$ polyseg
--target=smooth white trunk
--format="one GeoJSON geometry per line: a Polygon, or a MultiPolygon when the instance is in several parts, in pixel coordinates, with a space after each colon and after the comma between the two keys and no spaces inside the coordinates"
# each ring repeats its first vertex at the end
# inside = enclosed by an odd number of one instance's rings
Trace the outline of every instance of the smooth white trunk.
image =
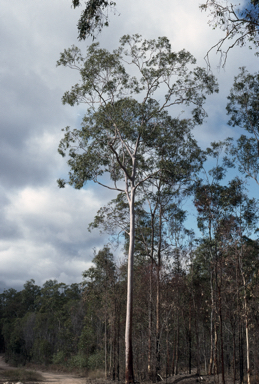
{"type": "Polygon", "coordinates": [[[247,313],[246,315],[246,338],[247,360],[247,383],[249,384],[251,383],[250,376],[250,359],[249,354],[250,350],[249,343],[249,337],[248,322],[247,313]]]}
{"type": "Polygon", "coordinates": [[[128,265],[127,288],[127,299],[126,316],[125,339],[125,365],[126,363],[125,372],[125,379],[126,383],[134,383],[133,364],[132,341],[132,322],[133,300],[133,272],[134,254],[135,232],[135,217],[134,206],[135,192],[134,187],[131,191],[131,198],[129,202],[130,214],[130,235],[129,244],[128,265]]]}
{"type": "Polygon", "coordinates": [[[241,247],[241,254],[239,257],[239,265],[242,278],[243,282],[244,296],[244,303],[245,317],[246,337],[246,350],[247,370],[247,383],[249,384],[251,383],[250,372],[250,353],[249,338],[248,319],[247,299],[246,284],[245,273],[244,275],[242,260],[243,254],[243,250],[241,247]]]}

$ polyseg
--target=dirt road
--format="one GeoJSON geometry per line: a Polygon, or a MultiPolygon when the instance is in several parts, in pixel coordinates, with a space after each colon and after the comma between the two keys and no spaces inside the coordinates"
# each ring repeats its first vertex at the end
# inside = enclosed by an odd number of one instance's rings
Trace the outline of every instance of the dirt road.
{"type": "MultiPolygon", "coordinates": [[[[49,372],[37,371],[38,372],[42,375],[44,379],[45,380],[40,383],[45,384],[49,383],[68,384],[86,384],[86,378],[80,378],[72,375],[66,374],[57,374],[49,372]]],[[[0,369],[3,370],[7,370],[16,369],[16,368],[9,366],[6,362],[5,364],[4,357],[0,355],[0,369]]]]}

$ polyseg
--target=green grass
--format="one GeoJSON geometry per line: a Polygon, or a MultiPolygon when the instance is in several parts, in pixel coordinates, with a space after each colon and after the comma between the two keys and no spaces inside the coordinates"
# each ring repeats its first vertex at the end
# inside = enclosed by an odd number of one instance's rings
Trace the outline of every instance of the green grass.
{"type": "Polygon", "coordinates": [[[0,371],[0,378],[2,379],[6,379],[9,381],[14,381],[18,382],[19,381],[23,382],[27,381],[29,382],[42,381],[44,380],[41,374],[40,374],[36,372],[23,369],[15,369],[13,370],[6,370],[0,371]]]}

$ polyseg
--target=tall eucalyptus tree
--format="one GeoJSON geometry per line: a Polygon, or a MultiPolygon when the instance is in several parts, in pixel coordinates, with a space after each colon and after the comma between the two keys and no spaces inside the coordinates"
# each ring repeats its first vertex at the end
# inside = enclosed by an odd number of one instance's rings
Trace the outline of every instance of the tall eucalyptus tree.
{"type": "MultiPolygon", "coordinates": [[[[125,340],[126,372],[126,383],[134,382],[131,338],[132,328],[133,266],[135,231],[135,202],[136,190],[147,182],[162,175],[170,176],[173,163],[170,153],[176,150],[179,142],[191,135],[190,130],[197,124],[201,124],[206,114],[203,108],[205,95],[217,91],[217,85],[213,76],[200,67],[189,68],[196,64],[193,56],[184,50],[177,53],[172,52],[169,40],[164,37],[153,40],[142,40],[140,35],[126,36],[121,37],[119,48],[111,53],[99,47],[97,42],[88,47],[85,59],[77,47],[73,46],[62,53],[58,64],[80,71],[81,81],[63,95],[63,102],[72,105],[84,103],[88,106],[87,113],[83,119],[81,128],[71,129],[67,126],[59,147],[59,153],[64,157],[67,151],[69,156],[68,164],[70,168],[68,183],[79,190],[90,180],[102,186],[126,195],[129,207],[129,219],[130,223],[129,238],[127,305],[125,340]],[[179,105],[192,106],[186,118],[173,118],[167,113],[169,108],[179,114],[179,105]],[[106,178],[109,173],[110,181],[106,178]],[[126,65],[130,73],[126,72],[126,65]],[[156,101],[155,96],[160,102],[156,101]]],[[[67,181],[59,179],[59,186],[64,187],[67,181]]],[[[179,157],[183,156],[179,149],[179,157]]]]}

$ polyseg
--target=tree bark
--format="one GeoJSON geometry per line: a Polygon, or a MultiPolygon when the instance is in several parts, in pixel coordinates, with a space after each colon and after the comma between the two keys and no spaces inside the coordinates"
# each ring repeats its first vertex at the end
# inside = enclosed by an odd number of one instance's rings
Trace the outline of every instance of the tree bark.
{"type": "Polygon", "coordinates": [[[161,258],[161,254],[162,232],[162,207],[160,204],[159,221],[159,239],[158,250],[157,271],[157,290],[156,311],[156,379],[158,379],[158,375],[160,374],[160,368],[161,370],[160,363],[160,278],[161,258]]]}
{"type": "Polygon", "coordinates": [[[120,381],[120,306],[119,304],[118,313],[118,317],[117,336],[117,381],[120,381]]]}
{"type": "Polygon", "coordinates": [[[149,286],[149,306],[148,310],[149,312],[148,317],[149,315],[148,322],[148,328],[149,326],[148,333],[148,376],[151,381],[152,377],[152,371],[151,367],[152,357],[152,325],[153,321],[152,316],[152,296],[153,276],[153,265],[154,245],[154,213],[151,213],[151,232],[152,230],[151,237],[151,263],[150,267],[149,286]]]}
{"type": "Polygon", "coordinates": [[[104,336],[105,352],[105,379],[107,379],[107,317],[106,308],[105,310],[105,332],[104,336]]]}
{"type": "Polygon", "coordinates": [[[192,366],[191,368],[192,358],[192,342],[191,325],[191,302],[189,302],[189,321],[188,336],[188,340],[189,356],[189,374],[191,374],[191,370],[192,366]]]}
{"type": "Polygon", "coordinates": [[[217,326],[215,323],[214,330],[215,334],[214,339],[214,375],[218,375],[218,367],[217,350],[217,326]]]}
{"type": "Polygon", "coordinates": [[[201,373],[200,360],[200,340],[198,327],[197,320],[197,307],[195,310],[195,325],[196,337],[196,341],[197,357],[197,375],[199,375],[199,377],[201,373]]]}
{"type": "Polygon", "coordinates": [[[249,384],[251,383],[250,374],[250,353],[249,338],[248,319],[247,299],[246,285],[246,281],[244,273],[242,266],[242,260],[239,260],[240,269],[242,277],[243,282],[244,296],[243,295],[244,302],[245,322],[245,326],[246,346],[246,351],[247,371],[247,383],[249,384]]]}
{"type": "Polygon", "coordinates": [[[244,371],[243,362],[243,338],[242,325],[240,321],[239,322],[239,368],[240,384],[243,384],[244,371]]]}
{"type": "MultiPolygon", "coordinates": [[[[233,384],[235,384],[236,380],[236,353],[235,349],[236,351],[235,336],[235,329],[234,327],[233,338],[233,384]]],[[[234,326],[235,328],[235,325],[234,326]]]]}
{"type": "Polygon", "coordinates": [[[221,358],[222,380],[222,384],[225,384],[225,379],[224,362],[224,358],[223,341],[223,332],[222,315],[222,311],[221,294],[221,288],[219,285],[218,289],[219,299],[219,313],[220,331],[220,340],[221,358]]]}
{"type": "Polygon", "coordinates": [[[212,375],[213,369],[213,347],[214,343],[213,336],[213,326],[214,308],[214,301],[213,282],[213,271],[211,266],[210,281],[211,299],[211,305],[210,324],[210,351],[209,370],[209,375],[212,375]]]}
{"type": "Polygon", "coordinates": [[[134,254],[135,232],[135,216],[134,205],[135,191],[133,186],[131,190],[131,198],[129,203],[130,213],[130,234],[129,245],[128,264],[127,287],[127,299],[126,316],[125,339],[125,380],[126,384],[134,383],[133,361],[132,338],[132,326],[133,304],[133,270],[134,254]]]}
{"type": "Polygon", "coordinates": [[[117,343],[116,336],[116,323],[117,311],[116,298],[115,300],[114,316],[113,327],[113,361],[112,378],[114,382],[116,378],[116,341],[117,343]]]}
{"type": "Polygon", "coordinates": [[[172,370],[171,368],[172,374],[173,375],[175,375],[175,365],[176,349],[176,333],[174,329],[174,337],[173,350],[172,365],[172,370]]]}
{"type": "Polygon", "coordinates": [[[178,373],[178,366],[179,350],[179,318],[178,309],[177,312],[177,322],[176,339],[175,356],[175,375],[179,374],[178,373]]]}

